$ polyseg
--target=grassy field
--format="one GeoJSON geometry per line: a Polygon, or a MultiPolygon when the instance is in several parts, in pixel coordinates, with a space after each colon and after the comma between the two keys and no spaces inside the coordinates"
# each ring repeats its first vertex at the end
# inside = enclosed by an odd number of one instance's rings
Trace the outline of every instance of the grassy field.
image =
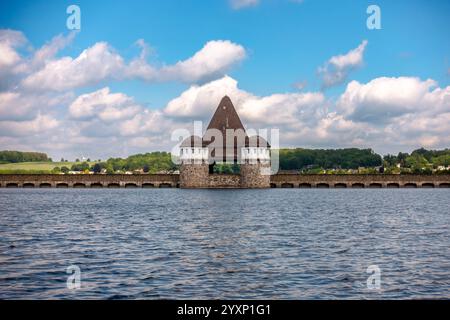
{"type": "MultiPolygon", "coordinates": [[[[22,170],[39,171],[43,170],[44,171],[51,171],[53,168],[66,166],[70,169],[72,165],[78,163],[76,162],[24,162],[20,163],[16,163],[0,164],[0,171],[5,170],[22,170]]],[[[90,166],[91,165],[95,164],[95,162],[89,162],[90,166]]],[[[77,162],[80,163],[82,162],[77,162]]]]}

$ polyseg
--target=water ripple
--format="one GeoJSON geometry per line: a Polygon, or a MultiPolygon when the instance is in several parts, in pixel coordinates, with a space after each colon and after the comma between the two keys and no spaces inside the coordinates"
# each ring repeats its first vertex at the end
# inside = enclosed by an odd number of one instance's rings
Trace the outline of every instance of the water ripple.
{"type": "Polygon", "coordinates": [[[447,190],[302,190],[142,190],[0,189],[0,299],[166,299],[170,298],[275,299],[349,299],[450,298],[450,257],[449,216],[450,198],[447,190]],[[66,267],[77,264],[81,270],[81,289],[73,290],[66,289],[66,267]],[[381,271],[381,289],[375,291],[367,289],[368,265],[377,265],[381,271]]]}

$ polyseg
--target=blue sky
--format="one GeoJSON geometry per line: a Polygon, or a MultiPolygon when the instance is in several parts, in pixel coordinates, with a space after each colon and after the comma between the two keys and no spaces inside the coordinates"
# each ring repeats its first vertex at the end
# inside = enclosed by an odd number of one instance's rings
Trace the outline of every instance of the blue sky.
{"type": "MultiPolygon", "coordinates": [[[[449,39],[450,21],[450,2],[443,0],[422,1],[418,0],[374,1],[344,0],[340,1],[306,0],[301,3],[280,0],[262,1],[258,6],[234,10],[227,1],[56,1],[3,1],[0,14],[1,28],[9,28],[23,31],[34,46],[40,46],[57,34],[67,33],[65,8],[71,4],[79,4],[82,14],[82,29],[73,44],[62,53],[76,55],[86,48],[99,41],[107,41],[125,57],[130,57],[138,53],[138,49],[133,45],[136,40],[142,38],[154,48],[157,59],[166,63],[172,63],[189,57],[211,39],[227,39],[245,46],[249,51],[249,57],[229,74],[238,79],[241,87],[260,95],[296,90],[291,85],[298,81],[308,80],[308,89],[313,90],[321,88],[315,70],[333,55],[342,54],[355,47],[365,38],[369,41],[366,62],[363,68],[354,73],[353,78],[360,81],[366,81],[379,76],[391,76],[410,75],[435,79],[442,85],[448,85],[450,79],[447,72],[450,65],[450,43],[449,39]],[[382,8],[382,30],[367,30],[366,25],[366,7],[374,2],[382,8]]],[[[142,101],[152,102],[155,107],[160,107],[186,86],[171,84],[152,86],[130,83],[120,85],[121,90],[125,90],[142,101]]],[[[333,89],[329,94],[339,92],[333,89]]]]}
{"type": "MultiPolygon", "coordinates": [[[[450,50],[449,32],[450,28],[450,2],[443,0],[410,0],[382,1],[344,0],[335,1],[315,0],[261,0],[238,9],[234,8],[230,0],[199,1],[18,1],[1,0],[0,9],[0,28],[20,31],[27,40],[27,46],[16,49],[24,56],[48,43],[54,37],[61,34],[66,37],[69,33],[66,27],[66,7],[74,3],[81,8],[81,30],[70,43],[57,53],[55,59],[67,56],[75,58],[84,50],[103,40],[128,62],[139,55],[140,50],[135,41],[142,39],[153,49],[146,61],[156,65],[172,65],[181,60],[189,59],[209,41],[226,40],[245,48],[246,56],[226,69],[225,73],[237,81],[240,89],[259,97],[300,92],[293,84],[301,81],[307,83],[301,92],[320,92],[328,100],[337,101],[352,79],[364,84],[381,77],[415,77],[423,81],[433,79],[440,89],[449,86],[450,50]],[[351,70],[345,80],[323,90],[322,80],[317,70],[332,57],[345,54],[359,46],[363,40],[367,40],[362,63],[351,70]],[[366,8],[371,4],[377,4],[381,9],[382,30],[368,30],[366,26],[366,8]]],[[[111,91],[125,94],[145,108],[160,110],[193,85],[203,85],[215,77],[193,81],[158,81],[148,82],[133,78],[119,81],[105,80],[73,88],[74,97],[101,89],[107,85],[111,91]]],[[[411,149],[416,144],[406,145],[405,149],[411,149]]],[[[402,146],[385,149],[395,151],[402,146]]],[[[336,108],[332,102],[331,111],[336,108]]],[[[333,147],[332,143],[322,145],[333,147]]]]}

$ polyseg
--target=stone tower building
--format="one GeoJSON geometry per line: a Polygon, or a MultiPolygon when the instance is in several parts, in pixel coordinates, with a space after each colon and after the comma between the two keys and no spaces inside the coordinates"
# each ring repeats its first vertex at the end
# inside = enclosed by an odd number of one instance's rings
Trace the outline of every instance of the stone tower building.
{"type": "Polygon", "coordinates": [[[180,187],[185,188],[270,188],[270,144],[260,136],[248,136],[242,123],[229,97],[225,95],[220,102],[203,136],[192,136],[184,140],[180,146],[180,158],[181,162],[180,173],[180,187]],[[213,173],[214,165],[219,163],[236,164],[240,165],[240,175],[217,175],[213,173]]]}

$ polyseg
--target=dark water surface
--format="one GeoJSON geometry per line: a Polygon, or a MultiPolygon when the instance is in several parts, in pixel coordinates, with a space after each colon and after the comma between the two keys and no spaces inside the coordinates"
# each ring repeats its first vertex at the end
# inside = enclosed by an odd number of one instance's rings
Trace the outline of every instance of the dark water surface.
{"type": "Polygon", "coordinates": [[[450,298],[450,191],[445,189],[317,190],[294,189],[240,190],[118,189],[114,190],[98,189],[0,189],[0,298],[75,299],[130,298],[222,298],[226,299],[253,298],[299,299],[352,298],[450,298]],[[66,267],[76,264],[81,270],[81,288],[76,290],[66,288],[66,267]],[[369,290],[366,283],[368,276],[367,267],[376,264],[381,272],[381,290],[369,290]]]}

